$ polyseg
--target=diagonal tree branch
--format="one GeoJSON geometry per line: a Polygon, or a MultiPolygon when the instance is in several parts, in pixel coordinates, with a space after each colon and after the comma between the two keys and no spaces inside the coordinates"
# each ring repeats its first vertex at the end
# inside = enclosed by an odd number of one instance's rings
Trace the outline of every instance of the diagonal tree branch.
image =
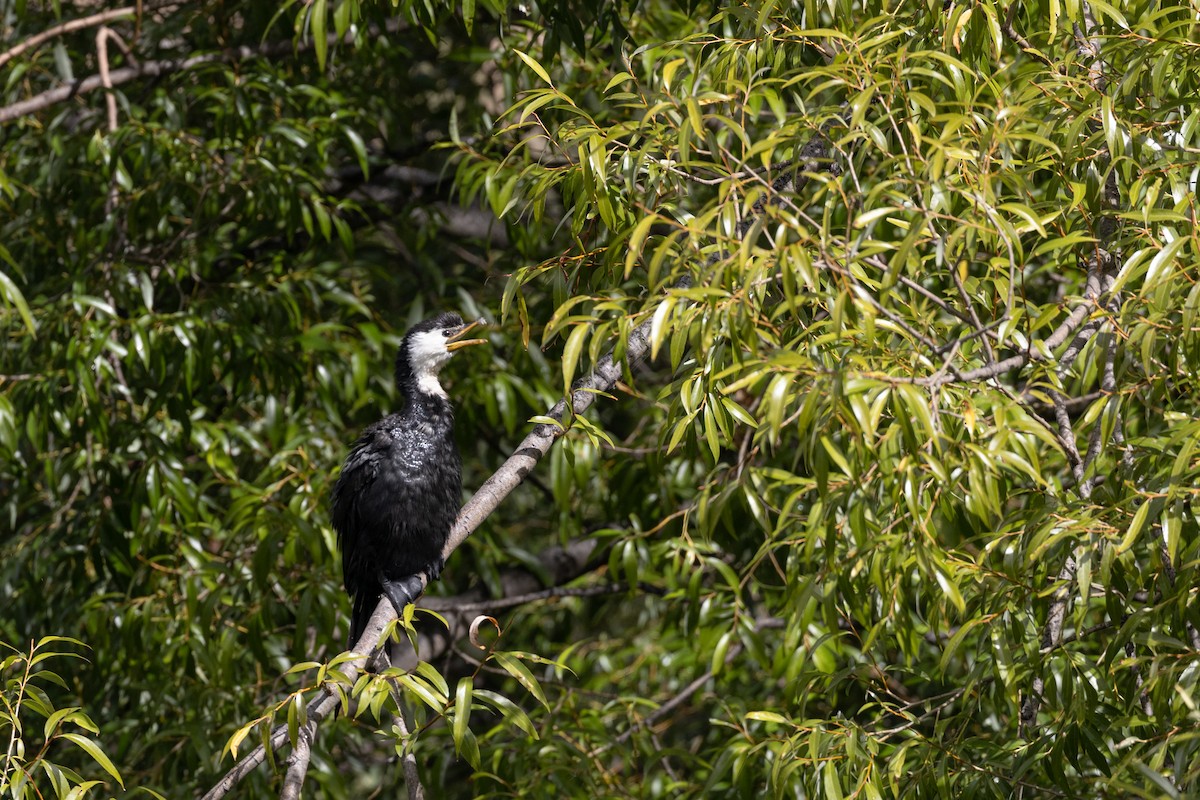
{"type": "MultiPolygon", "coordinates": [[[[563,424],[538,423],[506,461],[480,488],[462,509],[448,539],[443,555],[448,557],[520,483],[567,428],[563,424]]],[[[589,409],[598,393],[609,391],[623,374],[621,365],[611,351],[600,360],[592,372],[575,382],[570,397],[572,413],[580,414],[589,409]]],[[[383,596],[353,650],[363,655],[345,665],[343,672],[351,682],[355,680],[372,652],[377,648],[384,630],[398,616],[389,599],[383,596]]],[[[266,749],[261,744],[233,768],[204,796],[202,800],[219,800],[266,759],[266,749]]],[[[647,319],[630,333],[625,354],[631,368],[648,356],[651,318],[647,319]]],[[[307,717],[314,726],[330,714],[338,704],[337,698],[326,689],[308,706],[307,717]]],[[[272,732],[268,744],[274,751],[288,740],[287,725],[280,725],[272,732]]],[[[568,407],[565,398],[549,410],[546,416],[561,423],[568,407]]],[[[427,576],[420,575],[424,587],[428,582],[427,576]]]]}
{"type": "Polygon", "coordinates": [[[287,761],[287,769],[280,797],[281,800],[299,800],[302,788],[311,759],[311,751],[312,741],[315,737],[317,728],[315,721],[310,720],[307,724],[303,725],[299,730],[295,746],[287,761]]]}
{"type": "Polygon", "coordinates": [[[186,4],[186,0],[165,0],[167,1],[143,5],[142,4],[112,9],[58,24],[29,37],[0,54],[0,67],[28,51],[37,47],[44,43],[60,36],[90,27],[136,16],[140,13],[151,12],[186,4]]]}
{"type": "MultiPolygon", "coordinates": [[[[557,585],[569,582],[584,573],[592,565],[596,542],[591,539],[580,539],[561,547],[548,548],[539,555],[539,561],[553,584],[557,585]]],[[[216,800],[226,795],[233,787],[265,761],[267,752],[261,743],[246,755],[204,796],[204,800],[216,800]]],[[[440,611],[445,616],[453,631],[463,627],[467,608],[481,599],[482,595],[469,594],[456,598],[433,598],[421,604],[440,611]]],[[[538,577],[523,567],[504,572],[501,578],[504,597],[527,595],[543,584],[538,577]]],[[[332,714],[339,704],[339,698],[327,688],[322,688],[306,707],[306,715],[314,733],[318,724],[332,714]]],[[[281,748],[290,740],[286,723],[273,728],[268,741],[272,752],[281,748]]],[[[366,655],[344,664],[342,671],[351,682],[355,680],[368,660],[366,655]]],[[[431,638],[427,644],[423,636],[422,653],[436,649],[440,642],[431,638]]],[[[383,618],[372,634],[377,641],[388,620],[383,618]]],[[[403,670],[405,664],[394,664],[403,670]]],[[[289,759],[289,770],[294,763],[289,759]]]]}
{"type": "MultiPolygon", "coordinates": [[[[155,78],[191,69],[205,64],[230,63],[258,58],[271,58],[309,50],[315,45],[310,39],[298,42],[288,41],[267,42],[253,47],[243,46],[182,58],[150,60],[109,71],[106,77],[98,74],[74,81],[70,84],[47,90],[21,101],[0,108],[0,125],[44,110],[71,99],[101,89],[110,91],[115,87],[144,78],[155,78]]],[[[332,34],[325,38],[329,45],[352,41],[353,33],[342,37],[332,34]]],[[[399,27],[399,22],[391,22],[385,27],[389,31],[399,27]]]]}

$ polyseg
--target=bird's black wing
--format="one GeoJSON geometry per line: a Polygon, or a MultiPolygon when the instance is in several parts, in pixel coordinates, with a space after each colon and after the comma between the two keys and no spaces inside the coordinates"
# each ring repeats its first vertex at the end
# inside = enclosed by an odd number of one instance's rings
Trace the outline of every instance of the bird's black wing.
{"type": "Polygon", "coordinates": [[[357,563],[363,531],[363,524],[358,507],[359,501],[368,494],[373,483],[377,480],[384,455],[373,426],[364,432],[355,443],[343,466],[332,495],[332,518],[343,560],[343,578],[348,593],[355,596],[359,589],[353,576],[352,565],[357,563]]]}

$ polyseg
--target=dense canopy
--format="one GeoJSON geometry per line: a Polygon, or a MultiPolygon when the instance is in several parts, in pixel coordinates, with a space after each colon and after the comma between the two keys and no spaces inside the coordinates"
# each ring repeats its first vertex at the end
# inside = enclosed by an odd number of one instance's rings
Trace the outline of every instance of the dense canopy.
{"type": "Polygon", "coordinates": [[[444,797],[1186,797],[1200,791],[1200,602],[1200,322],[1196,184],[1200,169],[1200,14],[1188,3],[1051,0],[1023,3],[861,0],[705,2],[251,2],[158,0],[131,5],[0,2],[0,672],[0,793],[14,797],[226,795],[395,796],[405,785],[444,797]],[[491,320],[489,348],[471,348],[442,373],[455,408],[466,496],[498,507],[460,522],[466,539],[397,636],[418,649],[368,673],[342,651],[349,618],[328,501],[353,436],[398,404],[391,363],[405,329],[442,309],[491,320]],[[281,726],[263,765],[217,782],[281,726]],[[519,488],[475,492],[498,470],[519,488]]]}

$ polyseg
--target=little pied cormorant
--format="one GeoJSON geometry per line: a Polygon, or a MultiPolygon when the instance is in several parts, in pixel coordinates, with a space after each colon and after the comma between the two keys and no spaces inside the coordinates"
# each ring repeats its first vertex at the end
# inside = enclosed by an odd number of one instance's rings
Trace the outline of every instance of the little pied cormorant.
{"type": "Polygon", "coordinates": [[[362,634],[381,594],[386,594],[399,615],[421,590],[420,574],[436,580],[443,566],[442,549],[461,505],[461,459],[453,435],[453,408],[438,380],[439,371],[458,349],[487,341],[463,338],[480,323],[465,324],[458,314],[446,312],[419,323],[407,332],[396,356],[395,383],[404,400],[404,408],[367,427],[354,444],[342,468],[332,494],[332,518],[342,552],[344,584],[353,606],[349,642],[351,648],[362,634]]]}

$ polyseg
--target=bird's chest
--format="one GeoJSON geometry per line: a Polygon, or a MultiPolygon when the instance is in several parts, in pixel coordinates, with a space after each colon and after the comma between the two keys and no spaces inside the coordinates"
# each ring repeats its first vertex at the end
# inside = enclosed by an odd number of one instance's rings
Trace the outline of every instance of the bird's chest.
{"type": "Polygon", "coordinates": [[[423,420],[413,424],[395,428],[389,432],[391,443],[389,460],[399,479],[411,485],[423,484],[430,485],[457,484],[461,479],[461,460],[449,426],[437,420],[423,420]]]}

